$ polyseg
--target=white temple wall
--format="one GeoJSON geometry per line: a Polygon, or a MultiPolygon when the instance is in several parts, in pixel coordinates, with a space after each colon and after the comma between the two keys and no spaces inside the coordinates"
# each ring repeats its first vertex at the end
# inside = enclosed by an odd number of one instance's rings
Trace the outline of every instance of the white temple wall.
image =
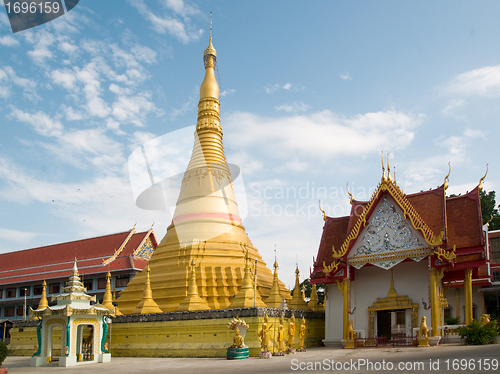
{"type": "Polygon", "coordinates": [[[339,344],[343,337],[343,297],[340,290],[338,288],[336,283],[326,285],[328,298],[326,301],[325,318],[325,345],[334,344],[339,344]]]}
{"type": "MultiPolygon", "coordinates": [[[[355,281],[351,282],[351,310],[356,304],[356,310],[350,317],[353,321],[354,330],[364,330],[365,337],[368,337],[369,320],[368,309],[379,298],[386,298],[390,288],[391,271],[374,266],[366,266],[358,270],[350,268],[355,271],[355,281]]],[[[429,280],[428,260],[424,259],[419,262],[414,261],[401,263],[393,267],[394,288],[399,296],[407,296],[415,303],[419,304],[418,317],[420,322],[422,315],[427,317],[428,325],[430,328],[431,312],[423,308],[422,300],[429,304],[429,280]]]]}

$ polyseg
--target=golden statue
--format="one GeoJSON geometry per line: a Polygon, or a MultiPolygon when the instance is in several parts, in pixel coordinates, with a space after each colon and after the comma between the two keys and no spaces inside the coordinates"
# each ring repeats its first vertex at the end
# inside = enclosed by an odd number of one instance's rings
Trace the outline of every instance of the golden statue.
{"type": "Polygon", "coordinates": [[[279,352],[283,352],[285,350],[284,343],[284,333],[285,335],[284,329],[285,331],[284,322],[284,316],[282,315],[280,319],[280,323],[278,329],[277,341],[278,343],[278,350],[279,352]]]}
{"type": "Polygon", "coordinates": [[[259,341],[261,342],[261,351],[266,352],[264,351],[268,351],[269,341],[269,331],[273,324],[269,325],[268,326],[268,321],[269,319],[267,313],[266,314],[264,318],[264,322],[261,329],[258,334],[259,341]]]}
{"type": "Polygon", "coordinates": [[[237,326],[235,331],[236,333],[236,334],[233,339],[233,346],[231,347],[238,348],[243,348],[244,344],[243,343],[243,338],[240,334],[239,329],[237,326]]]}
{"type": "Polygon", "coordinates": [[[350,320],[348,322],[347,332],[346,330],[345,348],[348,349],[354,349],[355,347],[355,334],[353,326],[353,322],[354,321],[350,320]]]}
{"type": "Polygon", "coordinates": [[[423,338],[427,338],[428,336],[429,331],[426,324],[426,318],[427,317],[423,316],[420,328],[420,337],[423,338]]]}
{"type": "Polygon", "coordinates": [[[306,322],[304,317],[302,317],[302,320],[301,325],[299,331],[300,348],[301,350],[304,349],[304,341],[306,329],[306,322]]]}
{"type": "Polygon", "coordinates": [[[347,338],[348,340],[352,340],[354,339],[354,335],[353,322],[352,320],[349,320],[347,331],[347,338]]]}
{"type": "Polygon", "coordinates": [[[289,325],[288,330],[288,340],[287,344],[289,348],[293,348],[294,343],[295,329],[295,318],[294,314],[292,314],[289,325]]]}
{"type": "Polygon", "coordinates": [[[480,324],[483,326],[488,323],[490,322],[490,315],[488,314],[482,314],[480,318],[480,324]]]}
{"type": "Polygon", "coordinates": [[[420,328],[420,335],[418,339],[418,347],[428,347],[430,338],[429,337],[429,331],[426,324],[426,317],[422,315],[422,320],[420,328]]]}

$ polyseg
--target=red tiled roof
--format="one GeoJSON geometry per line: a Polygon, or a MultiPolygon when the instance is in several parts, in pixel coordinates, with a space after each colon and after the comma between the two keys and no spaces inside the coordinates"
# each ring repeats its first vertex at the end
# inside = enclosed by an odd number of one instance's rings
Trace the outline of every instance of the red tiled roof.
{"type": "Polygon", "coordinates": [[[449,247],[456,245],[456,249],[471,247],[482,246],[485,244],[482,226],[482,219],[479,194],[477,186],[475,189],[468,193],[460,196],[447,198],[446,203],[448,230],[447,242],[449,247]]]}
{"type": "MultiPolygon", "coordinates": [[[[46,279],[66,278],[70,273],[76,256],[80,274],[107,273],[108,267],[103,265],[103,260],[112,256],[121,246],[131,232],[124,232],[115,234],[40,247],[8,253],[0,254],[0,284],[5,284],[25,282],[46,279]]],[[[130,257],[144,239],[147,232],[141,232],[133,234],[117,258],[109,264],[109,269],[113,271],[128,270],[132,269],[130,257]]],[[[145,261],[135,260],[137,269],[142,269],[145,265],[145,261]]],[[[156,246],[155,236],[151,234],[152,245],[156,246]]]]}
{"type": "MultiPolygon", "coordinates": [[[[315,268],[323,266],[323,260],[327,264],[331,263],[333,259],[332,254],[332,247],[333,245],[337,251],[340,248],[347,235],[347,231],[350,219],[350,216],[335,218],[327,217],[323,228],[323,232],[316,261],[314,265],[315,268]]],[[[317,278],[321,275],[316,275],[312,278],[317,278]]]]}
{"type": "Polygon", "coordinates": [[[433,231],[434,235],[439,235],[442,230],[445,230],[445,236],[446,234],[445,201],[445,195],[444,184],[436,189],[407,195],[405,196],[429,228],[433,231]]]}

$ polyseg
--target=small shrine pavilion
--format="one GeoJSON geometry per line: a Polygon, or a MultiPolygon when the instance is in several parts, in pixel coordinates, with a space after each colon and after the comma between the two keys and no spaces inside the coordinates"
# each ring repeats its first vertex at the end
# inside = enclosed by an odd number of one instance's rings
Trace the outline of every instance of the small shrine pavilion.
{"type": "Polygon", "coordinates": [[[97,362],[102,363],[111,361],[111,355],[107,348],[106,339],[108,328],[109,316],[115,316],[115,307],[110,309],[100,304],[91,305],[91,301],[96,301],[96,297],[85,294],[86,290],[81,281],[75,259],[74,267],[62,294],[52,297],[52,301],[57,300],[56,306],[48,306],[45,287],[45,282],[42,297],[38,309],[30,311],[30,317],[41,319],[37,329],[38,351],[34,353],[31,359],[30,366],[45,366],[54,364],[58,361],[58,366],[64,367],[77,365],[81,363],[97,362]],[[54,329],[58,325],[62,330],[60,347],[53,346],[54,329]],[[59,357],[54,353],[61,351],[59,357]]]}

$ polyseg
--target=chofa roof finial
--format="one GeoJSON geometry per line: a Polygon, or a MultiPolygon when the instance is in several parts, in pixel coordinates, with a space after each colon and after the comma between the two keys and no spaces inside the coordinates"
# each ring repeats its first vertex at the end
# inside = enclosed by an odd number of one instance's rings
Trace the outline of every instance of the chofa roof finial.
{"type": "Polygon", "coordinates": [[[478,187],[479,192],[481,192],[483,189],[483,185],[482,183],[486,177],[488,173],[488,162],[486,165],[486,172],[484,176],[480,179],[478,187]]]}
{"type": "Polygon", "coordinates": [[[449,170],[448,174],[445,176],[444,181],[444,187],[445,191],[448,189],[449,185],[448,183],[450,174],[451,174],[451,164],[452,163],[448,162],[449,170]]]}

